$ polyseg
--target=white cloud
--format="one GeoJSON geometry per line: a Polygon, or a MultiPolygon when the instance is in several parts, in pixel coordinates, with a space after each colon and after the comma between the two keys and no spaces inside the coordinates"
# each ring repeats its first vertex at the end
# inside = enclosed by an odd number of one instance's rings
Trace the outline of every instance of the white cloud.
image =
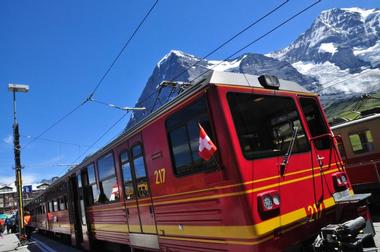
{"type": "MultiPolygon", "coordinates": [[[[35,174],[23,174],[22,176],[22,180],[23,186],[28,185],[32,185],[33,187],[34,190],[37,184],[38,185],[42,177],[35,174]]],[[[6,185],[11,187],[15,190],[15,176],[1,176],[0,181],[0,186],[2,185],[6,185]]]]}
{"type": "Polygon", "coordinates": [[[3,142],[7,144],[13,144],[13,137],[14,136],[11,135],[7,136],[7,137],[3,139],[3,142]]]}

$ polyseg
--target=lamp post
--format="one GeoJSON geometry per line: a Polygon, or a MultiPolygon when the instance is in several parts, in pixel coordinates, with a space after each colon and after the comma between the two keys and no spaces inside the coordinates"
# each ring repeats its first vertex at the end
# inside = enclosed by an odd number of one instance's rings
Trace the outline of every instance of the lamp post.
{"type": "Polygon", "coordinates": [[[8,90],[13,93],[13,131],[14,153],[15,165],[16,179],[16,183],[18,199],[18,207],[19,229],[20,237],[25,234],[24,225],[23,203],[22,186],[21,163],[20,152],[21,154],[21,148],[19,139],[20,137],[19,130],[19,126],[17,122],[16,115],[16,92],[29,92],[29,86],[20,84],[8,84],[8,90]]]}

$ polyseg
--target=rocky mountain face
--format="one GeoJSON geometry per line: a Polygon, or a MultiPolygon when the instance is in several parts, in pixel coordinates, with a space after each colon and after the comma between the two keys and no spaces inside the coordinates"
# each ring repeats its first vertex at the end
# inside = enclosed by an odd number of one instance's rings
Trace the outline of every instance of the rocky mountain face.
{"type": "Polygon", "coordinates": [[[207,60],[177,50],[173,50],[163,57],[156,65],[135,107],[146,107],[145,111],[135,111],[128,127],[152,112],[160,106],[178,95],[179,89],[163,88],[158,94],[156,87],[164,80],[190,82],[210,70],[236,72],[258,75],[265,74],[275,75],[282,79],[294,81],[315,92],[319,92],[323,101],[328,102],[342,98],[380,90],[380,9],[345,8],[347,9],[332,9],[324,11],[319,15],[309,29],[302,34],[286,48],[266,55],[251,53],[244,54],[234,59],[224,61],[212,60],[207,60]]]}
{"type": "Polygon", "coordinates": [[[380,9],[342,8],[344,9],[334,9],[323,11],[308,30],[299,36],[295,41],[285,48],[267,55],[280,60],[284,60],[290,63],[300,72],[306,75],[317,78],[322,87],[321,94],[337,98],[337,95],[358,94],[365,92],[380,91],[380,9]]]}
{"type": "Polygon", "coordinates": [[[318,86],[318,81],[313,77],[306,76],[298,72],[290,63],[260,54],[249,53],[231,60],[223,61],[211,60],[207,60],[176,50],[172,50],[159,61],[155,67],[135,107],[146,107],[145,111],[134,111],[133,116],[128,125],[130,126],[152,112],[163,104],[169,101],[178,95],[180,89],[174,89],[169,87],[163,88],[158,93],[156,88],[163,80],[189,82],[192,82],[204,74],[212,70],[219,71],[238,72],[256,75],[267,74],[275,75],[280,78],[297,82],[304,86],[305,88],[312,89],[318,86]]]}

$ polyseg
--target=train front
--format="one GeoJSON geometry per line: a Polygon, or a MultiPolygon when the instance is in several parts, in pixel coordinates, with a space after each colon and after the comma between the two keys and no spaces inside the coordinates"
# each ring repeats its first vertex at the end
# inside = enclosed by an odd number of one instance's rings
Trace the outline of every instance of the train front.
{"type": "Polygon", "coordinates": [[[368,194],[354,194],[347,176],[336,144],[336,140],[329,126],[317,96],[294,83],[280,80],[272,76],[261,76],[257,79],[253,76],[245,75],[246,85],[222,85],[218,87],[219,97],[224,97],[225,118],[237,166],[243,183],[247,205],[244,213],[252,222],[252,236],[251,243],[254,251],[281,251],[286,249],[293,250],[300,247],[324,251],[348,251],[351,247],[360,251],[360,247],[372,247],[374,231],[367,205],[368,194]]]}

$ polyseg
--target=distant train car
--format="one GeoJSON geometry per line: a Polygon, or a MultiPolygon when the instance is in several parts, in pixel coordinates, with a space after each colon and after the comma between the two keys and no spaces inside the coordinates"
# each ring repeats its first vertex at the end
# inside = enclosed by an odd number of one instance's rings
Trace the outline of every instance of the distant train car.
{"type": "Polygon", "coordinates": [[[26,207],[30,210],[32,217],[30,225],[35,229],[43,233],[49,234],[52,236],[57,237],[66,242],[70,243],[71,235],[74,231],[72,229],[68,208],[68,193],[67,186],[68,188],[67,178],[63,177],[49,187],[32,202],[26,207]]]}
{"type": "Polygon", "coordinates": [[[375,194],[377,200],[380,200],[379,196],[380,188],[380,114],[374,114],[360,119],[336,125],[332,127],[334,134],[339,135],[342,140],[340,147],[343,160],[346,162],[346,169],[352,185],[355,191],[360,192],[370,192],[375,194]]]}
{"type": "MultiPolygon", "coordinates": [[[[62,209],[55,210],[54,206],[65,194],[63,188],[66,183],[68,206],[62,206],[64,217],[69,210],[72,245],[87,250],[124,251],[128,248],[158,251],[281,251],[310,246],[310,240],[320,233],[320,228],[331,223],[337,224],[361,216],[360,221],[370,232],[366,237],[372,239],[373,231],[366,201],[367,195],[353,195],[352,189],[343,167],[335,139],[329,127],[317,96],[295,83],[283,80],[279,81],[274,77],[220,72],[214,72],[147,117],[97,152],[87,158],[52,185],[41,195],[53,216],[57,216],[56,224],[48,213],[48,230],[64,233],[70,229],[56,229],[57,222],[67,224],[67,219],[57,214],[62,209]]],[[[338,239],[338,247],[342,244],[338,239]]]]}

